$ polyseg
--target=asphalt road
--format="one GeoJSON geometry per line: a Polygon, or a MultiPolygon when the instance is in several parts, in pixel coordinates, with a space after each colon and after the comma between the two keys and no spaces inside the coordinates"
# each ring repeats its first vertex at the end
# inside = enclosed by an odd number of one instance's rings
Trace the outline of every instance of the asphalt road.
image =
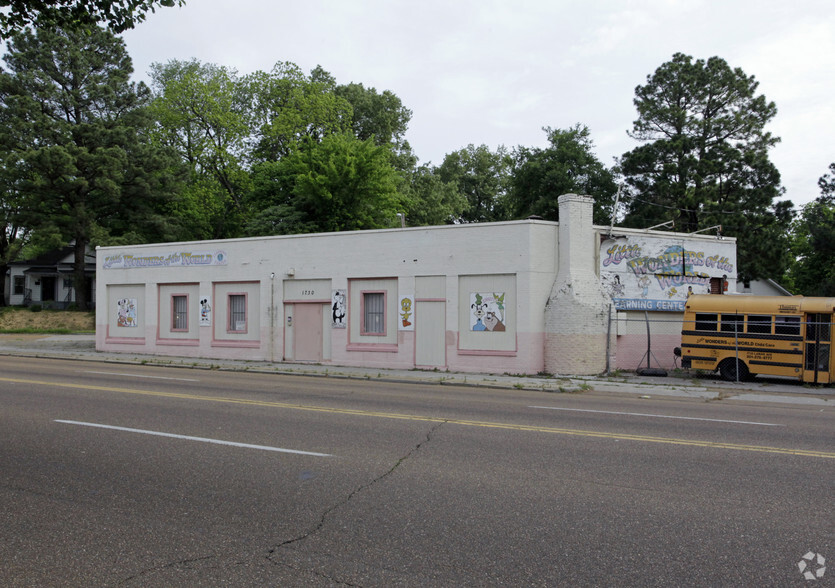
{"type": "Polygon", "coordinates": [[[275,375],[7,357],[0,358],[0,586],[835,586],[835,568],[824,572],[815,553],[835,563],[835,408],[818,406],[714,402],[677,398],[644,399],[594,393],[568,394],[275,375]]]}

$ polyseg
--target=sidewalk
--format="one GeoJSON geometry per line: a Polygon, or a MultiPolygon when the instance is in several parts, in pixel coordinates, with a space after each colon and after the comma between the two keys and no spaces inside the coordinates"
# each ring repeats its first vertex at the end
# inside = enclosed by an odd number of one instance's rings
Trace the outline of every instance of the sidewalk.
{"type": "Polygon", "coordinates": [[[584,393],[629,394],[644,397],[670,396],[708,400],[735,400],[829,406],[835,406],[835,388],[805,386],[789,380],[759,377],[752,382],[735,383],[722,381],[718,376],[695,379],[685,372],[667,377],[640,376],[633,373],[619,373],[606,376],[520,376],[501,374],[456,373],[435,371],[383,369],[351,367],[323,364],[277,363],[147,355],[131,353],[122,354],[97,352],[93,334],[59,335],[0,334],[0,356],[16,356],[69,359],[175,367],[182,367],[310,376],[443,385],[464,385],[507,389],[534,390],[557,393],[584,393]]]}

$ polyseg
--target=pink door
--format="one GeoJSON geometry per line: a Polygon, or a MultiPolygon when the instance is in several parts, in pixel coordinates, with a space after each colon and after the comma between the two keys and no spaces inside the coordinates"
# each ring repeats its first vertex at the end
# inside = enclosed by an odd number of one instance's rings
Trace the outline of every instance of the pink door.
{"type": "Polygon", "coordinates": [[[296,304],[294,310],[293,340],[294,344],[294,360],[320,362],[323,358],[323,304],[296,304]]]}

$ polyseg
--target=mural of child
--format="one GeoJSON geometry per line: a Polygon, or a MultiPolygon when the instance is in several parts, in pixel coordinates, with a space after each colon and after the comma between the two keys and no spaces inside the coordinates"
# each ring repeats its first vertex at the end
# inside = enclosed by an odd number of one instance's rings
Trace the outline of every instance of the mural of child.
{"type": "Polygon", "coordinates": [[[642,275],[638,280],[638,285],[642,288],[642,292],[641,296],[645,299],[648,295],[649,288],[651,284],[651,278],[647,275],[642,275]]]}

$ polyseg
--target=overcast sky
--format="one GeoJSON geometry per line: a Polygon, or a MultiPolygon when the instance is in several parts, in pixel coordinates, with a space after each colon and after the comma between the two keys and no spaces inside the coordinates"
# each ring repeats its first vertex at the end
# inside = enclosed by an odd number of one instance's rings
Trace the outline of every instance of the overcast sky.
{"type": "Polygon", "coordinates": [[[767,129],[783,140],[772,152],[772,160],[781,172],[787,198],[800,205],[818,196],[817,180],[835,159],[835,3],[830,0],[718,0],[589,0],[581,3],[562,0],[425,0],[419,3],[396,0],[188,0],[183,8],[162,8],[124,36],[139,80],[146,80],[151,63],[193,58],[234,68],[241,74],[270,69],[278,61],[293,62],[307,72],[319,64],[341,83],[355,82],[395,93],[414,114],[406,135],[421,163],[440,164],[446,154],[468,145],[545,146],[544,126],[563,129],[579,123],[589,126],[599,159],[606,164],[637,145],[626,134],[635,118],[634,89],[677,51],[699,58],[720,57],[760,81],[759,92],[777,104],[778,115],[767,129]]]}

